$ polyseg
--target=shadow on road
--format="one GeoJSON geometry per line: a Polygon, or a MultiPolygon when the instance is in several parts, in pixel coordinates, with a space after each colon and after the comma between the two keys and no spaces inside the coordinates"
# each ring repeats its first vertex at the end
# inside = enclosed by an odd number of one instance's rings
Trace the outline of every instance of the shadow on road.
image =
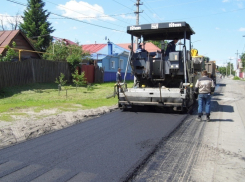
{"type": "Polygon", "coordinates": [[[235,111],[234,110],[233,106],[229,105],[220,105],[217,101],[213,101],[212,100],[211,105],[213,105],[215,109],[214,108],[213,112],[227,112],[231,113],[235,111]]]}
{"type": "Polygon", "coordinates": [[[231,119],[210,119],[210,122],[235,122],[231,119]]]}
{"type": "Polygon", "coordinates": [[[225,84],[219,83],[221,84],[217,84],[216,86],[225,87],[227,85],[225,84]]]}

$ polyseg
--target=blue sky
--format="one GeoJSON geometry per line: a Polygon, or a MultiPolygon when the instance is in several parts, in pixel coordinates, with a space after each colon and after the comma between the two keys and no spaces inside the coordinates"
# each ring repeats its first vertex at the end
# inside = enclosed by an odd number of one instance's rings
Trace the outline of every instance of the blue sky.
{"type": "MultiPolygon", "coordinates": [[[[196,34],[192,37],[193,47],[198,49],[199,54],[207,56],[216,61],[218,65],[222,66],[227,61],[236,62],[236,52],[240,53],[245,52],[245,23],[245,0],[157,0],[140,0],[144,3],[140,7],[140,11],[144,10],[140,15],[140,24],[165,22],[186,21],[192,27],[196,34]]],[[[109,38],[114,43],[126,43],[130,42],[130,37],[126,32],[126,27],[130,25],[135,25],[136,20],[133,12],[137,9],[135,5],[136,0],[89,0],[85,1],[73,0],[61,0],[57,1],[51,0],[43,0],[45,3],[45,9],[55,14],[78,19],[79,21],[67,19],[51,14],[49,20],[56,31],[52,35],[58,37],[80,42],[80,44],[101,43],[106,43],[105,37],[109,38]]],[[[20,5],[6,0],[1,0],[0,13],[0,20],[3,20],[5,26],[8,27],[7,20],[8,16],[15,16],[18,12],[21,16],[26,7],[20,5]]],[[[14,0],[15,2],[27,4],[27,0],[14,0]]]]}

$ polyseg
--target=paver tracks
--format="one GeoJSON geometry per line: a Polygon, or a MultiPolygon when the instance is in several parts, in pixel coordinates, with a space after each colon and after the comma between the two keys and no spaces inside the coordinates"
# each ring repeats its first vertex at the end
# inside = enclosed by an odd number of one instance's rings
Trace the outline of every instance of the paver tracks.
{"type": "MultiPolygon", "coordinates": [[[[199,122],[195,120],[196,116],[196,111],[194,111],[193,115],[189,116],[175,132],[171,134],[167,141],[163,142],[159,149],[146,164],[131,177],[130,181],[153,181],[151,182],[160,181],[194,181],[192,177],[192,173],[195,169],[195,165],[199,162],[211,157],[215,157],[216,154],[221,153],[225,153],[225,151],[221,151],[217,148],[210,147],[202,143],[203,134],[207,123],[205,122],[199,122]],[[215,156],[208,156],[213,155],[215,156]]],[[[218,105],[217,102],[213,102],[212,108],[213,112],[221,109],[218,105]]],[[[223,88],[221,83],[220,85],[222,86],[218,86],[216,90],[216,95],[222,93],[223,88]]],[[[215,168],[214,171],[215,174],[215,168]]]]}
{"type": "Polygon", "coordinates": [[[139,166],[152,152],[157,144],[177,127],[187,115],[156,113],[144,112],[140,113],[134,112],[126,112],[116,111],[97,118],[64,129],[0,150],[0,182],[17,182],[40,181],[51,182],[55,181],[59,182],[68,181],[91,181],[98,182],[119,181],[125,179],[131,174],[135,167],[139,166]]]}

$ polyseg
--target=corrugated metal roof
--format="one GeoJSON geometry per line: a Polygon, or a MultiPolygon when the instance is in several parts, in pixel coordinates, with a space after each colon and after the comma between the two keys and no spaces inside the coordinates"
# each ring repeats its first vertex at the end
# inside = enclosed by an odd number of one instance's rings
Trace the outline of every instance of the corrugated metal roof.
{"type": "Polygon", "coordinates": [[[96,53],[97,52],[106,46],[108,45],[106,44],[85,44],[87,45],[82,45],[82,49],[89,52],[90,53],[96,53]]]}
{"type": "MultiPolygon", "coordinates": [[[[4,47],[10,44],[10,43],[13,39],[19,32],[21,30],[10,30],[8,31],[0,31],[0,47],[4,47]]],[[[4,48],[0,48],[0,54],[2,54],[4,50],[4,48]]]]}
{"type": "Polygon", "coordinates": [[[65,44],[72,45],[78,45],[78,44],[72,41],[67,39],[62,39],[67,43],[65,44]]]}
{"type": "MultiPolygon", "coordinates": [[[[162,50],[156,46],[152,43],[151,42],[147,42],[145,45],[145,50],[149,52],[153,52],[160,51],[162,50]]],[[[130,43],[124,43],[122,44],[116,44],[119,46],[124,48],[125,49],[129,50],[128,46],[132,44],[130,43]]],[[[136,48],[135,43],[134,45],[134,51],[136,48]]]]}
{"type": "MultiPolygon", "coordinates": [[[[21,34],[29,45],[31,46],[33,51],[37,51],[36,50],[32,44],[25,35],[24,33],[23,33],[19,30],[8,30],[4,31],[0,31],[0,47],[4,47],[8,45],[12,46],[10,44],[13,39],[19,34],[21,34]]],[[[0,54],[2,54],[4,52],[5,48],[0,48],[0,54]]],[[[42,57],[38,54],[40,53],[36,53],[39,57],[40,58],[42,57]]],[[[20,46],[16,45],[16,49],[17,48],[20,46]]]]}
{"type": "Polygon", "coordinates": [[[78,44],[68,39],[62,38],[60,38],[53,36],[54,41],[55,40],[64,42],[66,45],[78,45],[78,44]]]}

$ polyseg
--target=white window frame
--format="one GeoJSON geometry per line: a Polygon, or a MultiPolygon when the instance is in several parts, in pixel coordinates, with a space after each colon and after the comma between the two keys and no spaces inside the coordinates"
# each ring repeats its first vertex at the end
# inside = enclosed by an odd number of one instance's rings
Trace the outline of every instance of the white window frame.
{"type": "Polygon", "coordinates": [[[119,59],[119,69],[120,67],[122,71],[124,68],[124,60],[123,59],[119,59]],[[122,63],[122,64],[121,65],[121,63],[122,63]]]}
{"type": "Polygon", "coordinates": [[[111,61],[111,69],[115,69],[115,61],[111,61]]]}

